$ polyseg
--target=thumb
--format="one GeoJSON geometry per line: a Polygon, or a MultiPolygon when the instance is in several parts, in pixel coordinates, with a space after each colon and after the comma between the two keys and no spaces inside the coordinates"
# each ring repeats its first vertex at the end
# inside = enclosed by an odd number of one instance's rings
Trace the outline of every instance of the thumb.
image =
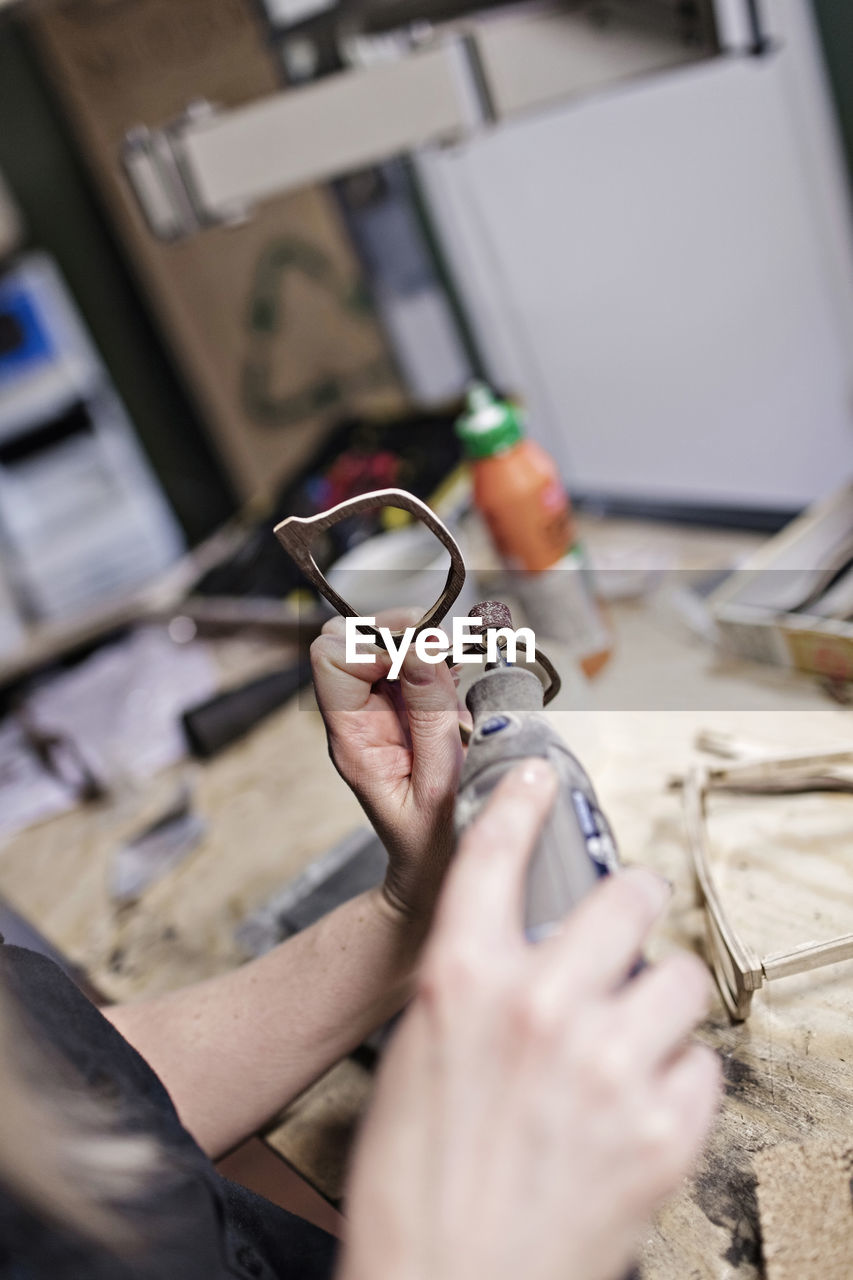
{"type": "Polygon", "coordinates": [[[413,756],[411,780],[416,802],[431,805],[455,791],[463,758],[462,745],[459,732],[459,716],[456,686],[451,672],[445,663],[432,664],[424,662],[418,657],[412,644],[406,654],[400,672],[400,688],[406,712],[413,756]]]}

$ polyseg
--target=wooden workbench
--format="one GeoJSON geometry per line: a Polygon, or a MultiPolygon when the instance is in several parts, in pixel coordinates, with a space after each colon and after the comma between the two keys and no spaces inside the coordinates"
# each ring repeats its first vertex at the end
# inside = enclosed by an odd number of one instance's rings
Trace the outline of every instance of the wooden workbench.
{"type": "MultiPolygon", "coordinates": [[[[145,789],[31,829],[0,850],[0,892],[117,1001],[160,992],[228,969],[243,959],[233,936],[236,923],[321,852],[362,821],[357,805],[328,762],[321,721],[309,697],[267,720],[249,739],[204,767],[177,766],[145,789]],[[186,770],[193,773],[197,808],[209,824],[205,841],[132,908],[115,909],[106,890],[111,854],[121,840],[164,807],[186,770]]],[[[677,885],[673,907],[652,951],[699,944],[702,926],[691,883],[678,798],[664,786],[669,775],[684,769],[697,728],[727,729],[778,747],[838,743],[849,735],[850,717],[805,677],[720,661],[654,600],[612,607],[618,649],[611,664],[591,689],[569,680],[553,714],[568,741],[590,770],[627,860],[649,863],[677,885]]],[[[851,1130],[849,1061],[853,1056],[853,962],[824,972],[785,980],[757,996],[749,1023],[733,1028],[718,1006],[702,1033],[722,1054],[726,1078],[726,1102],[696,1176],[663,1213],[645,1242],[644,1275],[651,1280],[757,1277],[761,1272],[751,1154],[789,1138],[851,1130]]],[[[723,892],[743,933],[761,951],[849,930],[853,921],[853,797],[825,796],[721,801],[714,806],[711,833],[721,860],[723,892]]],[[[349,1059],[294,1104],[270,1140],[328,1196],[340,1195],[350,1131],[369,1094],[370,1076],[349,1059]]],[[[642,527],[636,536],[670,550],[689,566],[722,564],[750,538],[642,527]]],[[[625,527],[602,523],[587,531],[594,548],[626,533],[625,527]]]]}

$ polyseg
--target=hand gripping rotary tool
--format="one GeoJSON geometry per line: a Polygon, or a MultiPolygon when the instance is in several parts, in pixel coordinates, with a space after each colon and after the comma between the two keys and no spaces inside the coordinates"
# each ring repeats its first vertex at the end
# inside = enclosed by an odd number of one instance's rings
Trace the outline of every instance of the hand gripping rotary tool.
{"type": "MultiPolygon", "coordinates": [[[[524,906],[524,929],[529,942],[538,942],[548,936],[600,878],[620,869],[616,845],[587,773],[542,712],[559,687],[559,678],[545,655],[537,651],[537,659],[552,681],[547,688],[531,670],[506,661],[506,647],[497,646],[497,662],[486,663],[484,673],[472,683],[465,699],[473,721],[456,802],[455,825],[459,837],[474,820],[506,773],[523,758],[538,757],[548,760],[558,775],[558,793],[528,866],[524,906]]],[[[480,618],[483,649],[489,629],[513,627],[509,608],[499,601],[484,601],[471,609],[471,617],[480,618]]],[[[623,1280],[640,1280],[639,1270],[632,1268],[623,1280]]],[[[644,962],[640,959],[632,973],[642,970],[644,962]]]]}
{"type": "MultiPolygon", "coordinates": [[[[481,623],[469,650],[484,655],[484,672],[472,683],[466,698],[473,722],[457,798],[455,819],[457,836],[469,827],[505,774],[522,759],[536,756],[550,761],[560,780],[557,797],[530,862],[526,890],[524,925],[529,940],[538,941],[549,934],[601,877],[619,869],[616,845],[587,774],[542,711],[560,688],[560,679],[546,655],[537,649],[536,662],[549,679],[546,687],[532,669],[509,661],[501,629],[513,627],[510,611],[502,602],[484,601],[470,612],[481,623]],[[486,661],[488,632],[496,631],[496,661],[486,661]]],[[[405,491],[392,489],[366,494],[310,518],[291,517],[275,527],[276,536],[314,586],[344,618],[360,616],[327,582],[310,549],[313,537],[339,521],[386,506],[403,509],[427,526],[450,553],[450,566],[443,592],[417,625],[416,632],[438,626],[450,610],[465,580],[465,566],[459,547],[447,528],[424,503],[405,491]]],[[[373,631],[377,643],[385,644],[380,631],[373,631]]]]}
{"type": "MultiPolygon", "coordinates": [[[[473,723],[456,803],[455,818],[457,837],[469,827],[505,774],[522,759],[537,757],[547,760],[557,773],[559,784],[556,800],[540,836],[527,873],[524,916],[525,933],[531,942],[547,936],[601,877],[619,869],[616,845],[588,775],[543,712],[546,691],[537,675],[528,668],[506,661],[506,646],[497,645],[497,662],[485,663],[483,674],[473,682],[465,698],[473,723]]],[[[498,601],[485,601],[471,609],[471,618],[480,618],[483,641],[489,629],[513,627],[509,607],[498,601]]]]}

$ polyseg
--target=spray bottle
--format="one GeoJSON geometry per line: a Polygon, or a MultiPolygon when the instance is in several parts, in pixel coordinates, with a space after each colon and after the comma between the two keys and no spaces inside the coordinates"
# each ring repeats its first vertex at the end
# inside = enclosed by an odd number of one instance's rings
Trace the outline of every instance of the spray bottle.
{"type": "Polygon", "coordinates": [[[514,404],[496,397],[486,385],[476,382],[467,393],[467,411],[457,421],[456,428],[472,470],[474,502],[507,569],[519,571],[512,585],[535,632],[563,641],[590,679],[605,665],[612,652],[611,637],[594,592],[583,549],[577,537],[572,510],[555,462],[539,444],[525,437],[521,412],[514,404]]]}

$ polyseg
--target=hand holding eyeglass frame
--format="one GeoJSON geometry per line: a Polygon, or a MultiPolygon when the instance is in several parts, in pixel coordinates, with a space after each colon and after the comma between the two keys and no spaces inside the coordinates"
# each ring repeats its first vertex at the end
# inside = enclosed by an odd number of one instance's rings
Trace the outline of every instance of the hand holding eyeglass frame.
{"type": "MultiPolygon", "coordinates": [[[[414,638],[423,631],[438,627],[451,610],[465,583],[466,570],[461,550],[447,527],[426,504],[407,491],[392,488],[371,492],[340,503],[326,511],[310,517],[289,517],[274,527],[275,536],[308,580],[342,617],[361,617],[360,613],[336,591],[316,562],[312,548],[317,537],[342,521],[385,508],[403,510],[421,523],[449,553],[450,562],[445,583],[437,599],[414,626],[414,638]]],[[[549,658],[537,648],[536,661],[548,678],[543,697],[545,706],[557,695],[561,686],[560,678],[549,658]]],[[[384,637],[378,629],[363,624],[361,629],[372,634],[377,644],[385,646],[384,637]]],[[[482,642],[476,641],[469,646],[469,652],[483,652],[482,642]]],[[[403,630],[391,630],[391,636],[397,641],[403,636],[403,630]]],[[[477,606],[473,616],[478,616],[481,606],[477,606]]]]}
{"type": "MultiPolygon", "coordinates": [[[[560,927],[565,916],[601,877],[619,869],[615,842],[590,780],[552,723],[540,713],[560,689],[560,679],[546,655],[536,648],[535,661],[547,677],[547,685],[532,670],[509,659],[505,647],[498,647],[498,661],[487,661],[465,697],[473,723],[455,806],[455,826],[459,836],[472,824],[505,774],[522,760],[538,757],[547,760],[561,779],[557,799],[540,836],[528,872],[524,922],[528,938],[535,942],[560,927]]],[[[353,515],[387,506],[405,510],[425,525],[450,553],[451,563],[442,593],[417,624],[416,632],[438,625],[453,605],[466,578],[462,553],[449,531],[424,503],[402,490],[387,489],[364,495],[308,519],[290,517],[275,528],[276,535],[317,590],[345,617],[361,617],[331,586],[310,551],[314,535],[353,515]]],[[[511,625],[510,611],[502,602],[486,601],[473,607],[471,616],[480,620],[480,632],[468,651],[484,654],[487,633],[511,625]]],[[[383,644],[382,634],[374,631],[378,643],[383,644]]]]}

